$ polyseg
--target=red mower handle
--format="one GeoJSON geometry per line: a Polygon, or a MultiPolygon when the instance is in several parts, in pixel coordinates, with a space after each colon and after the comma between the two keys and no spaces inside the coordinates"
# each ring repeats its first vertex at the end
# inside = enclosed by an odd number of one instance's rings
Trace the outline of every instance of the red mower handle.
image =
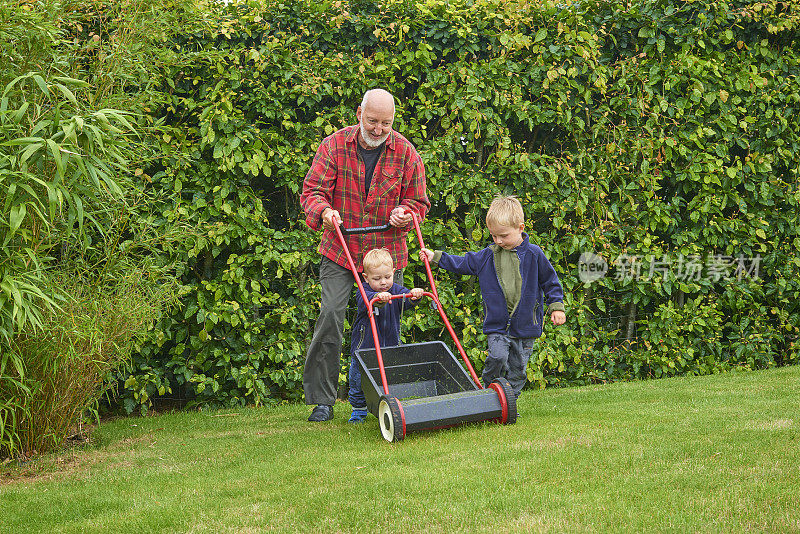
{"type": "MultiPolygon", "coordinates": [[[[423,294],[432,298],[436,308],[452,339],[470,375],[477,386],[484,389],[440,302],[430,266],[427,256],[423,255],[423,260],[428,280],[431,286],[431,292],[424,292],[423,294]]],[[[359,228],[343,229],[340,224],[334,221],[334,229],[347,259],[348,265],[355,279],[356,284],[364,302],[368,303],[368,307],[371,312],[374,299],[368,300],[356,266],[346,244],[344,237],[345,232],[350,233],[368,233],[388,230],[392,225],[388,224],[381,226],[359,228]]],[[[389,390],[375,320],[373,313],[368,313],[369,317],[380,375],[384,393],[389,395],[389,390]]],[[[420,228],[418,217],[414,212],[410,211],[414,227],[421,249],[425,247],[420,228]]],[[[405,294],[392,296],[391,298],[407,298],[405,294]]]]}
{"type": "MultiPolygon", "coordinates": [[[[389,300],[392,300],[404,298],[410,298],[412,297],[411,293],[404,293],[406,294],[395,295],[391,295],[389,300]]],[[[435,295],[429,292],[423,292],[422,296],[426,296],[436,300],[435,295]]],[[[369,305],[372,307],[375,303],[379,301],[378,297],[376,296],[369,301],[369,305]]]]}
{"type": "MultiPolygon", "coordinates": [[[[452,339],[470,375],[477,386],[483,390],[483,387],[452,326],[440,302],[437,290],[430,265],[427,255],[422,254],[423,261],[428,279],[431,286],[432,295],[436,308],[452,339]]],[[[424,243],[417,216],[414,212],[411,212],[414,227],[420,247],[420,249],[426,248],[424,243]]]]}

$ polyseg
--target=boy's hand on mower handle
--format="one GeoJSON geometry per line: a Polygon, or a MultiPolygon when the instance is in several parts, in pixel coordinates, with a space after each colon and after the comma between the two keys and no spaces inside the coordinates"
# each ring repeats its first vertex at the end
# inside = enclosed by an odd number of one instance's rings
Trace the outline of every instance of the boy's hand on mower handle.
{"type": "Polygon", "coordinates": [[[389,302],[391,298],[391,294],[388,292],[382,292],[375,295],[379,300],[380,302],[385,303],[389,302]]]}
{"type": "Polygon", "coordinates": [[[412,300],[416,300],[422,297],[424,292],[424,290],[420,288],[412,288],[410,291],[411,296],[412,300]]]}
{"type": "Polygon", "coordinates": [[[435,253],[431,250],[426,248],[423,248],[420,253],[420,258],[424,260],[424,256],[427,256],[427,260],[430,262],[432,261],[434,254],[435,253]]]}
{"type": "Polygon", "coordinates": [[[342,224],[342,220],[338,211],[331,208],[326,208],[322,213],[322,221],[324,229],[334,230],[334,220],[340,225],[342,224]]]}

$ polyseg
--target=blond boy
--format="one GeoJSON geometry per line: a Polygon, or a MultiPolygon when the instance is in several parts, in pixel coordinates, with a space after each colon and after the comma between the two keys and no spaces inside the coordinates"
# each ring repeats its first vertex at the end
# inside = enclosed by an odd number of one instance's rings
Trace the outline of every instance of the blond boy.
{"type": "Polygon", "coordinates": [[[422,251],[435,266],[456,273],[478,276],[485,312],[483,331],[487,334],[488,354],[484,367],[482,378],[485,386],[505,375],[518,397],[525,383],[527,363],[532,353],[534,340],[542,334],[544,310],[546,305],[553,324],[560,325],[566,321],[563,302],[563,290],[555,270],[540,247],[531,243],[525,229],[524,213],[519,200],[513,196],[498,196],[492,202],[486,216],[486,225],[495,243],[481,250],[458,256],[428,249],[422,251]]]}
{"type": "MultiPolygon", "coordinates": [[[[366,253],[362,261],[363,269],[364,289],[369,302],[376,296],[383,305],[374,313],[380,347],[400,345],[400,320],[403,310],[411,308],[416,305],[423,292],[421,288],[408,289],[394,282],[395,270],[391,255],[386,248],[373,249],[366,253]],[[396,299],[391,300],[391,295],[410,294],[410,298],[396,299]]],[[[366,401],[361,386],[361,372],[354,354],[356,350],[375,347],[366,305],[360,293],[357,291],[357,313],[352,330],[351,345],[351,362],[348,375],[349,381],[349,398],[352,408],[350,423],[362,423],[368,415],[366,401]]]]}

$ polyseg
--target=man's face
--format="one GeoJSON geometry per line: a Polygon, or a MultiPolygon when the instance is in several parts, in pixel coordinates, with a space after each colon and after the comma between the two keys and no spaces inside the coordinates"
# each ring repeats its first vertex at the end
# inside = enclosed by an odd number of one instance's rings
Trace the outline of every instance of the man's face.
{"type": "Polygon", "coordinates": [[[524,230],[524,225],[519,225],[519,227],[514,227],[502,225],[487,225],[495,244],[506,250],[510,250],[515,248],[523,242],[523,238],[522,234],[524,230]]]}
{"type": "Polygon", "coordinates": [[[384,264],[375,267],[364,273],[364,278],[373,291],[380,292],[385,292],[390,290],[393,284],[394,270],[390,265],[384,264]]]}
{"type": "Polygon", "coordinates": [[[360,128],[360,136],[363,143],[368,148],[376,148],[386,141],[391,131],[394,118],[394,107],[376,99],[376,101],[370,100],[363,108],[359,106],[356,113],[360,128]]]}

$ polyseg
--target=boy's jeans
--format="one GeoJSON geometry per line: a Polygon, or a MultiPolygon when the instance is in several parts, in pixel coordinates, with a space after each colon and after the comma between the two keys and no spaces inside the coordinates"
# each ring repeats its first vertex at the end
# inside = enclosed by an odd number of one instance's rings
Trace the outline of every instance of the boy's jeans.
{"type": "Polygon", "coordinates": [[[535,338],[515,338],[501,334],[494,333],[487,336],[488,348],[488,354],[482,375],[482,381],[485,388],[499,377],[506,377],[513,389],[515,394],[518,398],[527,380],[526,368],[532,353],[535,338]]]}
{"type": "Polygon", "coordinates": [[[352,357],[348,375],[349,387],[349,392],[348,399],[353,409],[366,409],[366,400],[361,385],[361,374],[360,367],[354,354],[352,357]]]}

